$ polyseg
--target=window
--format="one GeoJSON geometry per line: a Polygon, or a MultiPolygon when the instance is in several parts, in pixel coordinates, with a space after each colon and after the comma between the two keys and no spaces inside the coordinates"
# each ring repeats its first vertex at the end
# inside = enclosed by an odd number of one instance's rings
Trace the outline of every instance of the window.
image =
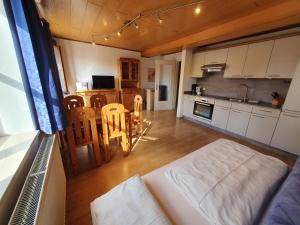
{"type": "Polygon", "coordinates": [[[33,140],[37,134],[31,114],[23,84],[16,54],[9,25],[4,8],[3,1],[0,1],[0,25],[1,29],[0,38],[0,113],[0,199],[5,192],[7,187],[25,156],[33,140]]]}

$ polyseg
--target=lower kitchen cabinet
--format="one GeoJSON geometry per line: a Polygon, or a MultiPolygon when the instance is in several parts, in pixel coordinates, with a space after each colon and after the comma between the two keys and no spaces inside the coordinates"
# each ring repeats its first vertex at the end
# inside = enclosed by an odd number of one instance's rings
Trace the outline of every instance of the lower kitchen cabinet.
{"type": "Polygon", "coordinates": [[[183,108],[183,116],[185,116],[191,118],[193,117],[194,101],[194,96],[190,95],[184,95],[183,108]]]}
{"type": "Polygon", "coordinates": [[[258,115],[256,114],[252,114],[250,118],[250,119],[247,131],[246,136],[247,137],[262,143],[266,144],[270,144],[271,139],[275,129],[278,118],[274,117],[258,115]]]}
{"type": "Polygon", "coordinates": [[[227,123],[229,116],[230,108],[215,105],[214,108],[212,119],[212,125],[222,129],[226,129],[227,123]]]}
{"type": "Polygon", "coordinates": [[[300,155],[300,115],[293,114],[285,112],[282,112],[281,114],[277,125],[271,142],[271,146],[290,152],[295,154],[300,155]]]}
{"type": "Polygon", "coordinates": [[[228,121],[227,126],[227,130],[233,133],[243,136],[245,136],[251,113],[250,112],[240,111],[242,110],[231,109],[230,112],[228,121]]]}

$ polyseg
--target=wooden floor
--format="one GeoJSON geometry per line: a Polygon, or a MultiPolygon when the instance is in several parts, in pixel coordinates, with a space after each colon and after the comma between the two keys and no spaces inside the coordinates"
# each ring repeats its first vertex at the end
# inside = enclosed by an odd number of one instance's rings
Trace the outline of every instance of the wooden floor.
{"type": "Polygon", "coordinates": [[[92,224],[89,204],[96,198],[131,176],[138,174],[143,175],[151,171],[177,159],[211,142],[220,138],[227,138],[248,146],[260,152],[280,158],[290,166],[294,165],[294,161],[276,154],[270,151],[229,136],[219,132],[183,119],[176,118],[174,111],[164,111],[153,113],[146,113],[146,117],[152,121],[152,126],[144,139],[139,141],[134,150],[128,157],[124,158],[121,152],[116,152],[113,158],[109,163],[97,168],[94,165],[90,152],[86,149],[80,150],[80,162],[83,170],[78,176],[69,177],[67,185],[67,198],[66,221],[66,225],[87,225],[92,224]]]}

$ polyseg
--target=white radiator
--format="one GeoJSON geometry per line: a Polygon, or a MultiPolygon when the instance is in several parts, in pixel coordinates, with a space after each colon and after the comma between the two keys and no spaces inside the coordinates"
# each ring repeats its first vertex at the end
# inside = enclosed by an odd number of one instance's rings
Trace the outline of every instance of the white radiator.
{"type": "Polygon", "coordinates": [[[54,134],[44,138],[39,148],[24,185],[9,223],[11,225],[61,225],[65,224],[65,211],[66,189],[66,181],[57,138],[54,134]]]}

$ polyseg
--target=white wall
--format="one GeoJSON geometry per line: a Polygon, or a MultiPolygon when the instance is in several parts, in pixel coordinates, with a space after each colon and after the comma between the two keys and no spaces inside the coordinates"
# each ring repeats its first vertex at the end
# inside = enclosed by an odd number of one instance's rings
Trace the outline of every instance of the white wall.
{"type": "Polygon", "coordinates": [[[61,46],[62,55],[65,72],[69,90],[73,94],[75,90],[75,85],[76,81],[85,82],[92,82],[92,75],[112,75],[118,78],[118,60],[120,57],[124,57],[140,59],[141,63],[140,73],[141,79],[141,88],[154,88],[154,82],[148,82],[147,77],[148,68],[155,68],[155,58],[144,58],[140,56],[140,52],[138,52],[103,46],[62,39],[56,39],[58,44],[61,46]]]}
{"type": "Polygon", "coordinates": [[[184,49],[181,54],[182,63],[181,64],[180,79],[179,83],[178,98],[177,117],[182,117],[183,97],[183,95],[184,91],[189,90],[190,90],[192,83],[196,82],[195,81],[195,78],[192,78],[190,72],[191,63],[192,59],[192,49],[184,49]]]}
{"type": "Polygon", "coordinates": [[[3,4],[3,0],[0,3],[0,25],[1,29],[0,42],[0,98],[1,105],[0,110],[0,136],[6,134],[13,134],[30,131],[34,131],[34,127],[26,97],[23,87],[21,76],[18,64],[11,34],[8,22],[6,16],[3,4]]]}

